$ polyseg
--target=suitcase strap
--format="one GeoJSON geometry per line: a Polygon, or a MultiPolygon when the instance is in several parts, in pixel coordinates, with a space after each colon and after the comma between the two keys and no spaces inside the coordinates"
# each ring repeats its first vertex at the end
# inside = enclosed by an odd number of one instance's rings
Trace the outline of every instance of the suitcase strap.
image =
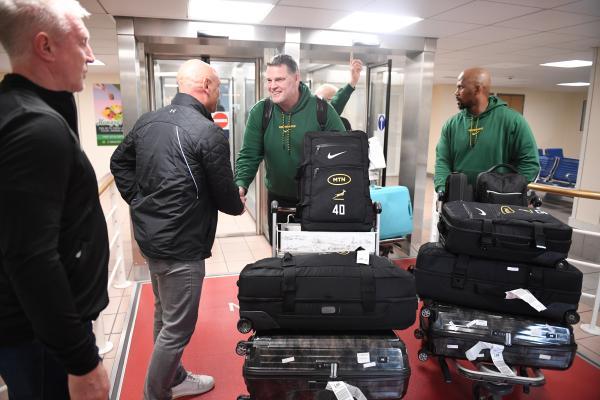
{"type": "Polygon", "coordinates": [[[541,249],[546,249],[546,243],[544,231],[542,223],[535,221],[533,222],[534,232],[534,237],[536,248],[541,249]]]}
{"type": "MultiPolygon", "coordinates": [[[[296,266],[292,256],[286,253],[282,260],[283,274],[282,293],[283,291],[283,312],[293,312],[295,308],[297,287],[296,286],[296,266]]],[[[372,312],[375,310],[376,296],[374,271],[372,266],[360,266],[361,286],[361,300],[364,312],[372,312]]]]}
{"type": "Polygon", "coordinates": [[[484,219],[482,220],[483,224],[482,229],[481,241],[480,243],[482,248],[485,249],[491,246],[493,246],[494,242],[493,237],[493,220],[489,219],[484,219]]]}
{"type": "Polygon", "coordinates": [[[465,285],[467,274],[467,269],[469,262],[469,256],[461,254],[456,258],[451,275],[451,287],[458,289],[463,289],[465,285]]]}

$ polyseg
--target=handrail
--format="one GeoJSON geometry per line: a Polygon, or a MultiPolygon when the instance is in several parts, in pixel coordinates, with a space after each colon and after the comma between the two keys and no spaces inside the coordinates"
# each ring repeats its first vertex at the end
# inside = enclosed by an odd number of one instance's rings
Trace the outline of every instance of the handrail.
{"type": "Polygon", "coordinates": [[[103,196],[102,195],[111,185],[114,181],[114,177],[112,174],[108,173],[99,181],[98,186],[98,190],[99,196],[103,196]]]}
{"type": "Polygon", "coordinates": [[[573,189],[556,186],[537,183],[529,183],[528,188],[532,190],[540,191],[572,197],[584,198],[596,200],[600,200],[600,192],[582,189],[573,189]]]}

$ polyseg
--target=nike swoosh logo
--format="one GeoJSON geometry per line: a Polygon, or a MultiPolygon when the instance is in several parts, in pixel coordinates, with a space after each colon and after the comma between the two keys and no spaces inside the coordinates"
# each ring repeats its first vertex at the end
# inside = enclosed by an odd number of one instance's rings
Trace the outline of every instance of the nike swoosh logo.
{"type": "Polygon", "coordinates": [[[484,216],[487,215],[486,212],[479,208],[474,208],[480,212],[480,215],[484,216]]]}
{"type": "Polygon", "coordinates": [[[333,154],[329,153],[328,153],[327,157],[328,159],[332,159],[347,152],[348,151],[343,151],[341,152],[333,154]]]}

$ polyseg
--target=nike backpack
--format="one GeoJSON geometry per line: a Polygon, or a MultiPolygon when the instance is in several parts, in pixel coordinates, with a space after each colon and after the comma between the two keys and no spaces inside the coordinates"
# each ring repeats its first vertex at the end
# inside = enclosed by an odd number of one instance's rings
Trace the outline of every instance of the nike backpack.
{"type": "Polygon", "coordinates": [[[308,132],[304,138],[303,161],[298,170],[300,201],[297,212],[300,219],[302,230],[313,231],[368,231],[373,228],[374,213],[369,191],[368,169],[369,165],[368,152],[369,147],[367,134],[360,131],[342,132],[308,132]]]}

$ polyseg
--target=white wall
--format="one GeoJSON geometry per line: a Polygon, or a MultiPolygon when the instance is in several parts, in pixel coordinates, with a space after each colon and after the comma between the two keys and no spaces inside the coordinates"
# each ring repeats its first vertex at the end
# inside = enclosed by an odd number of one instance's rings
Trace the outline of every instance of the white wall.
{"type": "MultiPolygon", "coordinates": [[[[579,158],[582,135],[579,131],[582,103],[587,97],[587,92],[567,93],[562,92],[536,91],[528,89],[506,88],[493,88],[494,92],[525,95],[524,116],[532,130],[539,148],[556,147],[563,148],[565,157],[579,158]]],[[[427,169],[428,173],[434,173],[435,157],[435,148],[439,139],[442,125],[450,117],[458,112],[454,95],[455,85],[434,85],[433,91],[428,154],[428,164],[427,169]]]]}
{"type": "MultiPolygon", "coordinates": [[[[116,147],[117,146],[98,146],[96,140],[95,116],[94,112],[93,93],[93,83],[119,83],[119,74],[113,74],[106,75],[100,74],[89,74],[86,78],[84,91],[75,94],[78,108],[79,133],[82,147],[93,166],[98,180],[110,172],[110,158],[116,147]]],[[[128,106],[123,103],[125,109],[128,106]]]]}

